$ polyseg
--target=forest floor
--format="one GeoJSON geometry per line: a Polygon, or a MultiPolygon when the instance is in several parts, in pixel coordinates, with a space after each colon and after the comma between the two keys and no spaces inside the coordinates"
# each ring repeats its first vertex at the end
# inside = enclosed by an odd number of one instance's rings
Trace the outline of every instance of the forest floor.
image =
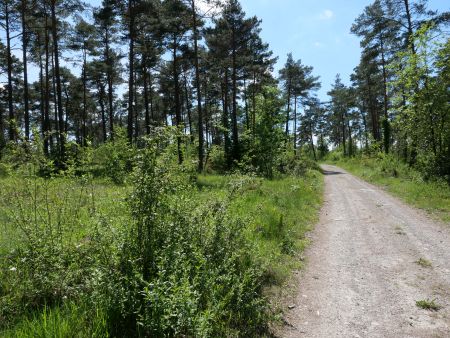
{"type": "Polygon", "coordinates": [[[289,309],[285,315],[285,326],[279,334],[284,337],[450,337],[450,229],[443,223],[430,219],[428,215],[407,205],[378,188],[355,177],[335,166],[324,165],[325,181],[325,201],[318,225],[311,234],[312,244],[306,253],[307,259],[306,268],[295,277],[294,283],[298,285],[297,292],[287,302],[289,309]]]}

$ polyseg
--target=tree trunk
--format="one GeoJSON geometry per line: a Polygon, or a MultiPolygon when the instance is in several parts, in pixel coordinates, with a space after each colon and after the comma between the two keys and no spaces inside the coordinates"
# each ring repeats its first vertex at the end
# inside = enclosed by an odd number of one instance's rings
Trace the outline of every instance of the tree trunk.
{"type": "MultiPolygon", "coordinates": [[[[408,34],[407,36],[408,40],[407,42],[410,48],[413,55],[415,55],[416,51],[414,42],[412,38],[414,34],[410,8],[409,4],[409,0],[404,0],[405,14],[406,12],[407,22],[407,26],[408,34]]],[[[412,142],[410,148],[410,154],[409,165],[411,166],[415,164],[416,163],[417,153],[417,140],[416,140],[414,135],[412,135],[412,142]]],[[[416,110],[415,106],[414,109],[416,110]]]]}
{"type": "Polygon", "coordinates": [[[30,127],[29,106],[29,102],[28,79],[27,60],[28,38],[25,14],[27,13],[26,0],[21,0],[22,7],[21,10],[22,39],[22,48],[23,62],[24,98],[24,107],[25,137],[28,141],[30,137],[30,127]]]}
{"type": "Polygon", "coordinates": [[[406,13],[408,28],[407,26],[408,32],[408,36],[407,34],[408,40],[408,42],[410,46],[411,50],[414,55],[416,54],[415,47],[415,45],[413,41],[411,41],[411,39],[414,33],[413,30],[412,20],[411,15],[409,3],[409,0],[404,0],[405,12],[406,13]]]}
{"type": "Polygon", "coordinates": [[[12,71],[13,67],[12,62],[11,47],[10,26],[10,22],[9,15],[10,15],[8,6],[9,2],[5,0],[4,4],[5,8],[5,26],[6,40],[7,44],[6,46],[7,50],[6,51],[7,55],[6,56],[7,60],[8,94],[8,109],[9,113],[8,124],[8,135],[10,141],[15,141],[16,137],[16,128],[15,130],[16,125],[14,109],[13,102],[13,90],[12,71]]]}
{"type": "Polygon", "coordinates": [[[83,47],[83,68],[82,73],[83,95],[83,105],[82,126],[82,146],[86,146],[87,144],[87,139],[86,141],[87,135],[86,129],[87,111],[87,73],[86,75],[87,58],[86,51],[83,47]]]}
{"type": "Polygon", "coordinates": [[[373,104],[372,92],[371,88],[370,75],[367,76],[368,94],[369,101],[368,104],[368,108],[370,113],[372,124],[372,132],[373,136],[376,141],[380,141],[379,129],[378,118],[378,114],[373,104]]]}
{"type": "Polygon", "coordinates": [[[133,11],[134,11],[134,0],[128,0],[129,26],[128,28],[129,32],[129,72],[128,95],[128,107],[127,130],[127,134],[129,143],[131,144],[133,140],[133,119],[134,111],[133,107],[134,101],[134,41],[135,37],[134,30],[135,19],[133,11]]]}
{"type": "MultiPolygon", "coordinates": [[[[66,113],[68,110],[69,112],[69,105],[70,95],[69,95],[67,86],[63,84],[63,90],[65,94],[65,100],[64,105],[66,113]]],[[[68,118],[67,114],[65,114],[64,125],[64,133],[66,133],[67,135],[68,129],[68,118]]]]}
{"type": "Polygon", "coordinates": [[[297,95],[295,95],[294,98],[294,134],[294,154],[296,154],[297,144],[297,95]]]}
{"type": "Polygon", "coordinates": [[[54,68],[55,70],[54,54],[52,49],[51,56],[52,70],[52,82],[53,104],[53,110],[54,122],[52,126],[52,122],[50,119],[51,131],[52,129],[52,134],[54,134],[56,141],[56,152],[59,152],[60,147],[59,144],[59,135],[58,114],[58,107],[56,89],[56,82],[54,68]]]}
{"type": "Polygon", "coordinates": [[[60,144],[59,153],[60,161],[59,165],[61,166],[65,160],[65,137],[63,132],[64,130],[64,124],[62,102],[62,94],[61,81],[59,59],[59,44],[57,32],[56,2],[56,0],[52,0],[51,4],[52,26],[53,43],[54,51],[54,55],[55,67],[54,71],[56,79],[56,85],[57,105],[58,109],[59,131],[59,146],[60,144]]]}
{"type": "Polygon", "coordinates": [[[232,159],[238,161],[240,160],[239,141],[238,131],[237,116],[237,63],[235,33],[234,27],[233,26],[232,35],[232,79],[232,112],[231,116],[232,124],[232,159]]]}
{"type": "MultiPolygon", "coordinates": [[[[137,145],[137,143],[139,135],[139,110],[133,108],[134,126],[134,131],[133,135],[134,141],[137,145]]],[[[134,101],[136,105],[136,103],[138,96],[138,86],[134,85],[134,101]]],[[[135,72],[134,75],[134,84],[138,83],[137,82],[137,72],[135,72]]]]}
{"type": "Polygon", "coordinates": [[[152,77],[152,76],[151,72],[149,69],[148,76],[148,81],[149,97],[150,111],[151,123],[152,125],[156,125],[157,123],[157,121],[155,117],[155,111],[153,99],[152,77]]]}
{"type": "Polygon", "coordinates": [[[106,120],[105,103],[104,98],[105,100],[105,89],[104,84],[100,83],[99,84],[99,103],[101,111],[102,126],[102,130],[103,142],[106,142],[107,140],[107,135],[106,120]]]}
{"type": "Polygon", "coordinates": [[[341,114],[341,123],[342,137],[344,157],[345,157],[347,153],[346,148],[346,142],[345,125],[345,116],[343,112],[341,114]]]}
{"type": "Polygon", "coordinates": [[[309,124],[310,134],[310,144],[313,152],[314,160],[317,161],[317,156],[314,144],[313,137],[313,132],[311,123],[309,124]]]}
{"type": "Polygon", "coordinates": [[[36,37],[37,37],[37,43],[39,47],[38,55],[39,73],[39,80],[40,102],[40,106],[41,128],[42,138],[44,142],[44,154],[47,155],[48,153],[48,144],[46,145],[46,136],[45,113],[45,95],[44,72],[44,67],[42,58],[41,47],[41,35],[39,32],[36,37]]]}
{"type": "Polygon", "coordinates": [[[105,57],[107,65],[107,72],[106,72],[108,87],[108,94],[109,116],[109,121],[110,137],[112,141],[114,138],[114,122],[113,99],[113,74],[112,76],[113,67],[112,62],[110,57],[109,34],[108,27],[105,31],[105,57]]]}
{"type": "Polygon", "coordinates": [[[255,135],[256,129],[256,85],[257,81],[256,76],[256,72],[254,72],[253,75],[253,81],[252,100],[252,124],[252,128],[253,142],[255,141],[256,133],[255,135]]]}
{"type": "Polygon", "coordinates": [[[144,59],[143,64],[143,76],[144,96],[145,116],[145,125],[146,135],[149,135],[151,131],[150,124],[150,112],[149,103],[148,82],[148,76],[147,71],[148,73],[146,62],[146,56],[143,56],[144,59]]]}
{"type": "MultiPolygon", "coordinates": [[[[220,144],[220,142],[217,142],[219,138],[217,131],[217,129],[212,126],[210,128],[210,121],[208,105],[209,105],[208,94],[208,84],[205,76],[204,85],[203,83],[204,93],[203,92],[204,100],[204,107],[203,111],[204,121],[204,137],[205,145],[206,149],[209,149],[209,135],[211,134],[212,143],[215,144],[220,144]],[[216,143],[213,142],[216,141],[216,143]]],[[[206,162],[207,160],[205,157],[204,161],[206,162]]]]}
{"type": "Polygon", "coordinates": [[[198,124],[198,140],[199,144],[198,151],[198,170],[199,172],[203,171],[204,153],[204,142],[203,119],[202,105],[201,103],[202,99],[201,92],[200,71],[199,66],[198,43],[198,34],[197,19],[197,15],[195,7],[195,0],[192,0],[191,2],[193,18],[193,22],[194,54],[195,78],[197,95],[197,102],[198,124]]]}
{"type": "Polygon", "coordinates": [[[188,120],[189,130],[191,143],[192,142],[193,144],[194,140],[193,127],[191,115],[191,109],[189,97],[189,90],[188,86],[187,79],[186,75],[184,73],[184,83],[186,107],[187,114],[188,120]]]}
{"type": "Polygon", "coordinates": [[[246,126],[246,130],[249,130],[250,128],[249,112],[248,101],[246,77],[245,75],[243,81],[244,81],[243,85],[244,85],[243,91],[244,95],[244,106],[246,126]]]}
{"type": "MultiPolygon", "coordinates": [[[[176,125],[178,129],[181,126],[182,122],[181,116],[180,95],[179,79],[178,70],[177,43],[178,44],[176,35],[174,33],[173,40],[173,71],[174,85],[175,105],[175,109],[176,125]]],[[[183,164],[182,143],[181,136],[177,136],[177,146],[178,160],[179,164],[183,164]]]]}
{"type": "Polygon", "coordinates": [[[390,139],[390,127],[388,115],[388,106],[387,79],[386,62],[385,58],[384,45],[383,37],[381,34],[380,39],[381,50],[382,62],[383,84],[384,106],[384,119],[383,123],[384,143],[385,153],[387,154],[389,153],[390,139]]]}
{"type": "Polygon", "coordinates": [[[366,115],[364,114],[362,114],[363,116],[364,135],[365,139],[365,149],[368,150],[368,133],[367,126],[366,115]]]}
{"type": "Polygon", "coordinates": [[[348,151],[349,153],[349,157],[352,157],[353,155],[353,148],[352,133],[349,121],[347,121],[348,134],[349,142],[349,147],[348,151]]]}
{"type": "Polygon", "coordinates": [[[44,128],[43,132],[44,136],[44,151],[48,156],[49,152],[49,145],[50,147],[50,151],[53,147],[53,137],[50,132],[51,129],[50,124],[50,75],[49,71],[50,59],[50,40],[48,28],[48,17],[45,13],[45,73],[45,94],[44,117],[44,128]]]}
{"type": "Polygon", "coordinates": [[[223,98],[223,118],[224,140],[224,147],[225,157],[228,169],[231,168],[232,158],[230,153],[231,143],[229,136],[229,123],[228,108],[229,104],[228,95],[228,68],[225,68],[224,75],[223,98]]]}
{"type": "Polygon", "coordinates": [[[287,108],[286,118],[285,133],[287,139],[289,135],[289,125],[290,117],[291,99],[291,85],[290,80],[289,78],[288,89],[287,108]]]}

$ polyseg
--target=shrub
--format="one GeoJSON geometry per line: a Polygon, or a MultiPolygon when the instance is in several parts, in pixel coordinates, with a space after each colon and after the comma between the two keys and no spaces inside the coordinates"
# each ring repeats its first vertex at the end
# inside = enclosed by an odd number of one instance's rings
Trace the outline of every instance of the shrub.
{"type": "Polygon", "coordinates": [[[278,171],[283,174],[291,175],[297,177],[301,177],[305,175],[309,169],[320,170],[318,163],[308,157],[301,154],[296,154],[292,151],[287,151],[282,154],[278,160],[278,171]]]}
{"type": "Polygon", "coordinates": [[[11,169],[8,165],[4,163],[0,163],[0,178],[5,178],[9,176],[10,175],[11,169]]]}
{"type": "Polygon", "coordinates": [[[196,190],[190,178],[189,169],[171,165],[166,153],[161,154],[159,144],[164,143],[163,139],[153,138],[138,155],[139,163],[133,176],[134,189],[129,199],[133,222],[122,245],[117,267],[104,274],[98,285],[109,284],[105,293],[99,295],[107,310],[111,331],[116,334],[159,336],[243,336],[254,335],[264,327],[266,316],[266,303],[262,295],[261,281],[262,270],[252,258],[253,249],[243,234],[246,225],[229,211],[229,200],[241,184],[233,185],[231,196],[202,205],[195,201],[196,190]]]}
{"type": "Polygon", "coordinates": [[[213,145],[209,150],[206,161],[205,166],[205,171],[209,173],[221,173],[225,172],[227,165],[225,157],[225,153],[223,147],[221,147],[217,145],[213,145]]]}
{"type": "Polygon", "coordinates": [[[115,134],[115,138],[103,144],[96,148],[93,154],[93,169],[96,169],[98,176],[102,176],[110,178],[114,183],[119,184],[125,183],[127,176],[132,170],[132,164],[135,154],[135,150],[128,142],[124,128],[118,128],[115,134]]]}

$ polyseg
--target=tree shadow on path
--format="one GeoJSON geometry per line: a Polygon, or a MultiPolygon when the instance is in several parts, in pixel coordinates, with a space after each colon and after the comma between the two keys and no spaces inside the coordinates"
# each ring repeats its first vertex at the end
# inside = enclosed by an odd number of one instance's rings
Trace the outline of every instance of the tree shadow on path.
{"type": "Polygon", "coordinates": [[[322,174],[326,176],[337,175],[341,175],[345,174],[343,172],[335,171],[326,170],[322,169],[322,174]]]}

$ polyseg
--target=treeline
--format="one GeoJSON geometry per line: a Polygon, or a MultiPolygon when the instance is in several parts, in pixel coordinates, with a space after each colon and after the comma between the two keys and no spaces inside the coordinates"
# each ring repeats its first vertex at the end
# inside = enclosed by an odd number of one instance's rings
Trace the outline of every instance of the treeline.
{"type": "Polygon", "coordinates": [[[351,32],[360,38],[362,51],[360,62],[351,76],[351,86],[345,86],[338,75],[329,93],[331,99],[327,106],[324,127],[319,133],[328,135],[330,142],[339,146],[345,156],[352,156],[360,149],[368,153],[381,151],[393,155],[420,170],[426,177],[439,176],[450,178],[450,116],[449,112],[450,40],[447,31],[450,16],[448,12],[441,14],[427,9],[427,1],[393,0],[376,0],[364,10],[351,27],[351,32]]]}
{"type": "Polygon", "coordinates": [[[292,113],[291,102],[307,95],[309,91],[318,87],[317,79],[311,76],[312,68],[294,62],[291,56],[281,75],[287,98],[277,88],[277,82],[272,73],[276,59],[259,35],[261,22],[258,18],[246,16],[237,0],[228,0],[220,3],[200,0],[104,0],[99,8],[93,8],[77,0],[54,1],[3,0],[0,9],[0,23],[4,33],[4,43],[0,44],[0,74],[5,84],[1,87],[0,106],[0,150],[11,144],[26,144],[35,129],[42,140],[44,153],[62,168],[67,160],[68,142],[81,146],[101,144],[113,140],[119,127],[125,128],[129,143],[138,145],[141,136],[149,135],[154,128],[162,126],[177,126],[181,134],[178,138],[178,162],[183,162],[187,144],[197,148],[198,170],[202,170],[211,150],[222,152],[224,170],[242,161],[254,166],[265,164],[265,158],[257,157],[270,147],[275,149],[288,139],[297,145],[297,136],[284,138],[283,133],[297,135],[297,114],[292,113]],[[15,49],[21,50],[20,57],[16,57],[15,49]]]}
{"type": "Polygon", "coordinates": [[[26,145],[28,140],[41,137],[44,154],[63,169],[74,144],[83,147],[112,141],[120,128],[125,128],[128,143],[139,146],[141,138],[160,126],[176,126],[180,132],[177,142],[178,162],[195,157],[201,172],[211,159],[224,171],[240,165],[250,166],[271,177],[274,167],[286,167],[286,158],[273,158],[288,153],[294,155],[300,147],[316,159],[324,155],[331,145],[338,146],[346,157],[361,151],[372,153],[380,151],[394,155],[420,170],[427,176],[448,177],[450,172],[450,118],[448,113],[449,53],[448,23],[450,14],[428,10],[426,0],[375,0],[355,21],[350,31],[361,38],[361,60],[351,76],[351,86],[345,86],[338,75],[329,93],[330,102],[320,102],[313,94],[321,85],[311,70],[290,54],[277,79],[272,72],[277,59],[260,36],[261,20],[246,16],[237,0],[216,1],[202,0],[104,0],[99,8],[94,8],[77,0],[54,1],[2,0],[0,8],[0,25],[3,30],[0,48],[0,77],[3,83],[0,89],[0,154],[8,153],[10,146],[26,145]]]}

